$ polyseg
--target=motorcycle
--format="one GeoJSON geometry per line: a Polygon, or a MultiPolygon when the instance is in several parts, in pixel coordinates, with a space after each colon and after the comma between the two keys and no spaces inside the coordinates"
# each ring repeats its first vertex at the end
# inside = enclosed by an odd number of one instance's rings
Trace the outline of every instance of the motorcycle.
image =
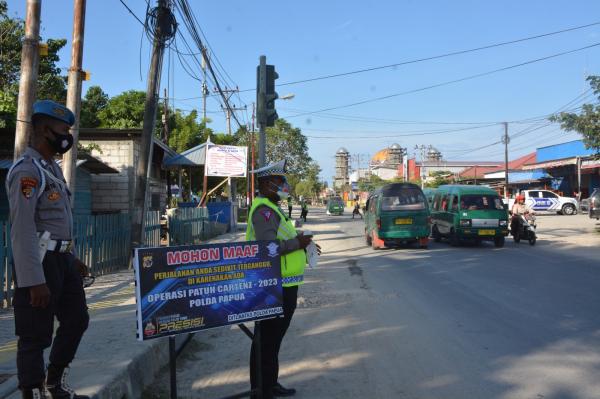
{"type": "Polygon", "coordinates": [[[529,244],[533,246],[536,242],[537,238],[536,231],[536,219],[534,215],[528,214],[523,215],[513,215],[513,223],[511,227],[511,234],[515,242],[519,243],[521,239],[528,240],[529,244]]]}

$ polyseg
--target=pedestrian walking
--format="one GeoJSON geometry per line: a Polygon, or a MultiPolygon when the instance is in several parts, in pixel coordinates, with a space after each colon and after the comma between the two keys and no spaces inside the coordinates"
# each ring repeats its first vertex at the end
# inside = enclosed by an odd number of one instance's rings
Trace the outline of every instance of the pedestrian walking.
{"type": "Polygon", "coordinates": [[[292,212],[293,208],[292,201],[291,197],[289,198],[288,199],[288,216],[291,220],[292,216],[292,212]]]}
{"type": "Polygon", "coordinates": [[[73,255],[73,222],[69,192],[61,170],[54,160],[55,154],[63,154],[70,150],[73,144],[73,136],[69,134],[69,127],[73,125],[75,117],[69,109],[52,101],[44,100],[34,103],[32,119],[33,130],[29,146],[20,159],[16,161],[7,174],[6,185],[9,200],[12,244],[16,287],[13,299],[15,330],[18,337],[17,354],[17,365],[19,386],[23,399],[45,399],[47,392],[52,399],[85,399],[89,397],[75,394],[66,382],[68,368],[74,357],[82,337],[88,326],[89,319],[82,279],[89,274],[89,268],[73,255]],[[52,345],[46,374],[43,352],[52,345]],[[53,339],[55,317],[59,324],[53,339]]]}
{"type": "Polygon", "coordinates": [[[305,222],[307,221],[308,209],[308,205],[305,199],[304,198],[301,202],[301,219],[305,222]]]}
{"type": "Polygon", "coordinates": [[[363,217],[362,214],[360,212],[360,206],[358,202],[355,202],[354,208],[352,214],[352,219],[354,219],[355,215],[359,215],[362,221],[363,217]]]}
{"type": "Polygon", "coordinates": [[[303,284],[304,270],[307,261],[305,249],[312,241],[312,236],[306,236],[296,231],[293,222],[286,218],[278,203],[289,197],[289,188],[285,175],[285,160],[253,171],[258,180],[259,196],[254,199],[249,215],[246,236],[246,240],[250,241],[259,240],[278,240],[281,259],[281,268],[283,291],[283,316],[261,321],[260,348],[262,381],[257,381],[257,375],[255,359],[256,353],[256,342],[252,343],[250,362],[250,375],[252,390],[261,387],[264,399],[270,399],[274,397],[291,396],[295,394],[297,390],[290,388],[286,388],[279,383],[279,364],[278,357],[281,344],[296,308],[298,289],[299,285],[303,284]]]}

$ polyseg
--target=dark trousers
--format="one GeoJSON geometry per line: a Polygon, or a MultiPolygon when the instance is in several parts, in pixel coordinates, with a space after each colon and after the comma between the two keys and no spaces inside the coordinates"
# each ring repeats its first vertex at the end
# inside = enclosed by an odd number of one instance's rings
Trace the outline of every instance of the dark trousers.
{"type": "Polygon", "coordinates": [[[17,364],[19,384],[19,388],[29,388],[39,386],[44,382],[45,374],[43,351],[52,345],[50,356],[50,363],[57,366],[64,367],[68,366],[74,357],[82,337],[88,325],[89,318],[81,276],[74,263],[74,258],[72,254],[65,254],[48,252],[44,258],[43,265],[46,283],[51,293],[50,304],[45,308],[31,306],[29,287],[15,289],[13,304],[15,321],[15,332],[18,337],[17,356],[17,364]],[[59,323],[53,342],[54,321],[55,316],[59,323]]]}
{"type": "Polygon", "coordinates": [[[291,220],[292,214],[292,208],[290,207],[288,209],[289,217],[291,220]]]}
{"type": "MultiPolygon", "coordinates": [[[[268,399],[273,398],[271,390],[278,380],[279,368],[278,356],[283,338],[289,326],[296,307],[297,301],[298,286],[283,288],[283,305],[284,315],[281,317],[261,321],[261,347],[262,379],[263,398],[268,399]]],[[[250,363],[250,373],[251,385],[253,389],[258,385],[256,376],[255,353],[255,343],[253,342],[251,350],[250,363]]]]}

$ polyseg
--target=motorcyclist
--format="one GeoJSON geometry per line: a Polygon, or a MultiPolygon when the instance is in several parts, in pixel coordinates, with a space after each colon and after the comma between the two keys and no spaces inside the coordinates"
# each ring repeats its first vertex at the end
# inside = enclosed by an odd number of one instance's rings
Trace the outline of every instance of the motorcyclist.
{"type": "Polygon", "coordinates": [[[525,196],[520,194],[516,196],[511,212],[512,213],[511,226],[511,230],[514,232],[518,228],[520,228],[522,223],[521,220],[521,216],[528,217],[532,216],[536,213],[529,206],[525,204],[525,196]]]}

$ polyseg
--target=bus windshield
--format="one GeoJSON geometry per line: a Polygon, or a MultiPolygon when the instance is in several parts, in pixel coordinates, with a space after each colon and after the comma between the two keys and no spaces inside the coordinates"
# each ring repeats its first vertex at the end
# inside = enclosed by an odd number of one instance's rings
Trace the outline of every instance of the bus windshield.
{"type": "Polygon", "coordinates": [[[381,203],[381,207],[382,211],[407,210],[419,210],[426,209],[426,200],[423,194],[419,189],[413,188],[403,189],[392,195],[387,195],[382,198],[381,203]]]}

